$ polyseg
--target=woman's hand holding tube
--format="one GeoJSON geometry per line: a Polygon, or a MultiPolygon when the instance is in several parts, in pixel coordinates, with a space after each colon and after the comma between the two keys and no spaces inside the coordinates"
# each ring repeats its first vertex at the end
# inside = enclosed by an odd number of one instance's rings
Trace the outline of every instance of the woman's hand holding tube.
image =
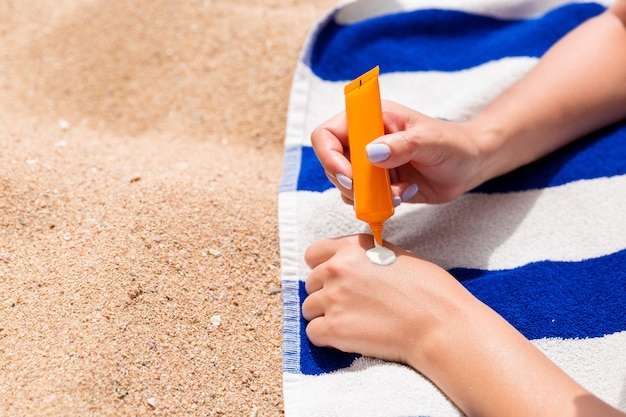
{"type": "MultiPolygon", "coordinates": [[[[386,134],[368,145],[368,156],[375,165],[390,169],[394,202],[444,203],[450,201],[483,182],[531,162],[590,132],[626,118],[626,12],[626,1],[619,1],[609,10],[579,26],[554,45],[528,74],[486,106],[474,119],[461,123],[438,120],[392,102],[383,102],[383,117],[386,134]]],[[[352,202],[350,187],[352,175],[350,164],[345,114],[339,114],[313,131],[311,138],[313,147],[329,178],[341,190],[343,201],[352,202]]]]}
{"type": "MultiPolygon", "coordinates": [[[[483,181],[480,175],[480,162],[481,150],[470,126],[434,119],[396,103],[383,100],[383,117],[386,135],[367,146],[369,160],[381,167],[390,169],[393,194],[397,202],[406,201],[417,203],[442,203],[452,200],[483,181]]],[[[318,157],[325,169],[328,177],[341,192],[345,202],[351,204],[353,200],[351,186],[352,171],[350,165],[345,113],[341,113],[315,129],[311,136],[312,143],[318,157]]]]}

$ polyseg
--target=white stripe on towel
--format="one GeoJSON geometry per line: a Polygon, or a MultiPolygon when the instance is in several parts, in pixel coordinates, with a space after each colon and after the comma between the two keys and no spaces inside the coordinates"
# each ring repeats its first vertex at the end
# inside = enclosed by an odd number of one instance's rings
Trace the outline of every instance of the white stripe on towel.
{"type": "MultiPolygon", "coordinates": [[[[536,261],[578,261],[610,254],[626,248],[626,233],[615,233],[626,228],[626,176],[578,181],[560,186],[538,190],[501,194],[470,193],[446,205],[401,205],[391,219],[385,223],[384,237],[391,242],[421,255],[445,268],[461,267],[494,270],[514,268],[536,261]]],[[[279,198],[282,213],[297,213],[294,224],[307,224],[306,228],[298,228],[297,247],[304,251],[312,242],[329,237],[329,229],[338,236],[368,231],[367,226],[354,217],[353,208],[341,202],[338,191],[333,188],[322,193],[301,191],[280,193],[279,198]]],[[[303,275],[308,270],[302,258],[304,253],[294,254],[291,263],[299,263],[298,274],[303,275]]],[[[285,277],[304,279],[293,275],[285,274],[285,277]]]]}
{"type": "MultiPolygon", "coordinates": [[[[353,415],[363,417],[394,417],[406,415],[431,415],[439,417],[462,416],[459,412],[431,383],[416,372],[405,366],[367,358],[359,358],[348,368],[331,373],[315,376],[284,374],[285,392],[306,393],[295,398],[289,394],[284,397],[300,401],[285,402],[285,414],[294,417],[300,416],[299,409],[306,410],[306,417],[328,417],[353,415]]],[[[541,339],[532,342],[566,372],[590,391],[609,403],[623,408],[626,403],[626,384],[622,377],[626,372],[626,331],[598,338],[576,339],[541,339]]]]}
{"type": "MultiPolygon", "coordinates": [[[[459,121],[470,119],[485,105],[534,67],[538,59],[529,57],[514,57],[494,61],[466,70],[455,72],[410,72],[388,73],[380,75],[381,98],[398,102],[431,116],[459,121]]],[[[344,110],[345,102],[343,90],[346,83],[320,80],[306,65],[299,63],[295,75],[295,79],[291,93],[289,117],[287,122],[286,145],[310,145],[310,134],[315,127],[344,110]]]]}
{"type": "MultiPolygon", "coordinates": [[[[346,5],[337,13],[335,19],[338,23],[346,25],[354,23],[377,16],[405,11],[425,9],[439,9],[460,11],[503,19],[517,19],[532,18],[542,15],[552,9],[568,4],[586,2],[582,0],[578,1],[560,0],[510,0],[506,1],[494,0],[475,2],[464,0],[398,0],[392,1],[366,0],[342,2],[346,5]]],[[[598,0],[594,2],[608,7],[613,4],[616,0],[598,0]]]]}

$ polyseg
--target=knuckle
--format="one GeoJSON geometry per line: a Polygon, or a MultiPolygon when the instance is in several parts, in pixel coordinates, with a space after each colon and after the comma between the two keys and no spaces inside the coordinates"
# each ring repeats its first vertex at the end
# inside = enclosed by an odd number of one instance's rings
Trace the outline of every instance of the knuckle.
{"type": "Polygon", "coordinates": [[[312,252],[312,248],[313,247],[309,246],[305,249],[304,258],[305,262],[310,266],[312,264],[310,264],[312,256],[311,254],[312,252]]]}
{"type": "Polygon", "coordinates": [[[320,137],[322,128],[318,126],[312,130],[310,137],[312,142],[315,143],[319,137],[320,137]]]}
{"type": "Polygon", "coordinates": [[[404,155],[410,159],[415,155],[418,149],[418,145],[416,140],[407,132],[403,132],[403,134],[397,136],[392,147],[396,149],[397,155],[404,155]]]}

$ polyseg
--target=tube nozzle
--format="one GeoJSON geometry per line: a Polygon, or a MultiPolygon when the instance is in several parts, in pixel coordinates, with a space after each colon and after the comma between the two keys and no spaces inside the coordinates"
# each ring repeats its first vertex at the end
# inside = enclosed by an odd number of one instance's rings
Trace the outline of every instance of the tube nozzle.
{"type": "Polygon", "coordinates": [[[370,228],[374,237],[374,239],[377,245],[382,246],[383,244],[382,234],[383,232],[383,224],[381,223],[370,223],[370,228]]]}

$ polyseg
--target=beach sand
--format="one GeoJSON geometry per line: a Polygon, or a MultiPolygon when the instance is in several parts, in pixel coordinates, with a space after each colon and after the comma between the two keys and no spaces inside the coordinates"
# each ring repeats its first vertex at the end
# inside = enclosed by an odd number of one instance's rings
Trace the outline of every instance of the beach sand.
{"type": "Polygon", "coordinates": [[[148,0],[113,2],[102,0],[9,0],[0,3],[0,363],[0,416],[213,416],[282,416],[281,310],[277,199],[282,168],[284,128],[291,78],[306,34],[317,19],[336,1],[148,0]]]}

